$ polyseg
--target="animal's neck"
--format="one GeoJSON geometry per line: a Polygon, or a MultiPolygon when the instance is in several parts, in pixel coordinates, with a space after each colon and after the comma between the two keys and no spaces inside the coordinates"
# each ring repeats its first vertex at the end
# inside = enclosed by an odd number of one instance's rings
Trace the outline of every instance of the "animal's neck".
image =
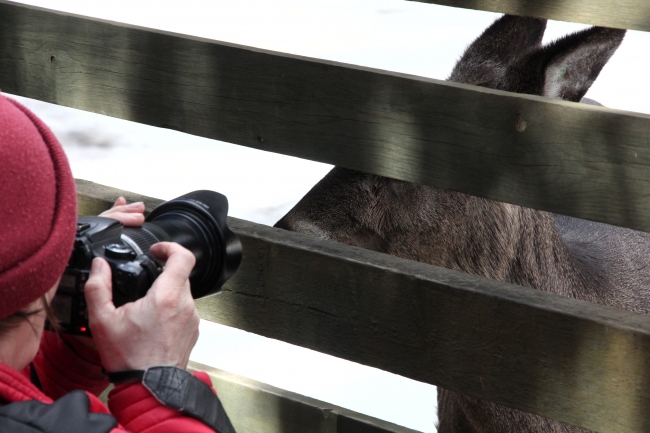
{"type": "Polygon", "coordinates": [[[513,283],[569,297],[579,297],[581,282],[580,272],[576,267],[573,257],[563,242],[552,215],[548,213],[525,208],[516,207],[518,223],[517,233],[513,236],[515,250],[509,258],[509,266],[504,280],[513,283]]]}
{"type": "Polygon", "coordinates": [[[465,217],[457,217],[457,223],[449,228],[444,241],[432,249],[428,257],[415,258],[421,261],[493,279],[517,284],[571,297],[576,297],[576,289],[580,284],[580,277],[570,253],[564,245],[552,215],[548,213],[506,204],[471,197],[465,204],[465,217]]]}

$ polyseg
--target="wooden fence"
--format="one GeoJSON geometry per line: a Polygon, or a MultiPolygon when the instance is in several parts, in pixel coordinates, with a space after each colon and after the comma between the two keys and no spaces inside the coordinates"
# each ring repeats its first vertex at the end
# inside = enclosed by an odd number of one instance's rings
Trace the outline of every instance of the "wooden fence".
{"type": "MultiPolygon", "coordinates": [[[[183,132],[512,203],[650,232],[650,116],[545,99],[302,57],[59,13],[0,0],[0,88],[7,92],[183,132]],[[517,118],[524,118],[528,126],[523,132],[514,126],[517,118]]],[[[230,224],[241,238],[246,252],[240,269],[220,296],[198,301],[204,318],[601,432],[650,431],[650,317],[574,300],[230,218],[230,224]]],[[[435,3],[650,31],[650,4],[642,0],[608,1],[528,0],[448,0],[435,3]]],[[[79,180],[80,212],[94,214],[109,206],[118,191],[79,180]]],[[[150,207],[158,201],[145,199],[150,207]]]]}

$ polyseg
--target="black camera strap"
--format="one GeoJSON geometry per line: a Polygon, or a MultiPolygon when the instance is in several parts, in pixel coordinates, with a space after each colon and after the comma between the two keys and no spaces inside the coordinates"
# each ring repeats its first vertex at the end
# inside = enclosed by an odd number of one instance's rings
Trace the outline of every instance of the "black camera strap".
{"type": "Polygon", "coordinates": [[[115,384],[119,384],[129,382],[141,382],[145,374],[145,370],[124,370],[126,371],[112,372],[105,372],[110,382],[115,384]]]}
{"type": "Polygon", "coordinates": [[[150,367],[146,370],[135,370],[107,373],[112,383],[119,383],[133,381],[140,381],[160,403],[198,420],[220,433],[236,433],[220,401],[209,386],[187,371],[177,367],[166,366],[150,367]]]}

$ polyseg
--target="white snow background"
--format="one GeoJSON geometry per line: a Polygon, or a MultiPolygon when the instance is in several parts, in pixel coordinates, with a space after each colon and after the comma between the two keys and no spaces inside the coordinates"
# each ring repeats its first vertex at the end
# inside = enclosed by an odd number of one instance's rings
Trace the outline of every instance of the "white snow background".
{"type": "MultiPolygon", "coordinates": [[[[273,50],[441,79],[445,79],[466,46],[500,15],[399,0],[224,0],[212,1],[94,0],[25,0],[20,2],[62,11],[273,50]]],[[[64,145],[75,177],[167,200],[196,189],[212,189],[225,194],[230,201],[230,215],[271,226],[294,205],[332,167],[322,164],[264,152],[18,97],[49,125],[64,145]]],[[[385,372],[203,320],[200,339],[192,355],[193,360],[424,432],[435,432],[436,387],[385,372]]],[[[650,56],[644,54],[650,44],[650,34],[629,31],[626,40],[587,95],[612,108],[650,113],[650,56]]],[[[558,22],[549,22],[545,42],[589,26],[558,22]]]]}

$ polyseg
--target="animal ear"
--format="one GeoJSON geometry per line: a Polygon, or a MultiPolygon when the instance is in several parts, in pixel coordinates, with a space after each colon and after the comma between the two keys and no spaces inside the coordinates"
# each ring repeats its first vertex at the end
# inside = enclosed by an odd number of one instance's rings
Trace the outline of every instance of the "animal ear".
{"type": "Polygon", "coordinates": [[[579,102],[594,82],[605,65],[620,45],[625,35],[625,30],[614,29],[599,27],[593,27],[565,37],[554,42],[527,56],[515,64],[510,66],[499,88],[503,90],[539,95],[567,100],[575,102],[579,102]]]}
{"type": "Polygon", "coordinates": [[[455,66],[448,80],[452,81],[489,87],[493,87],[505,71],[508,65],[530,51],[540,47],[546,27],[546,20],[542,19],[504,15],[483,32],[466,50],[455,66]]]}

